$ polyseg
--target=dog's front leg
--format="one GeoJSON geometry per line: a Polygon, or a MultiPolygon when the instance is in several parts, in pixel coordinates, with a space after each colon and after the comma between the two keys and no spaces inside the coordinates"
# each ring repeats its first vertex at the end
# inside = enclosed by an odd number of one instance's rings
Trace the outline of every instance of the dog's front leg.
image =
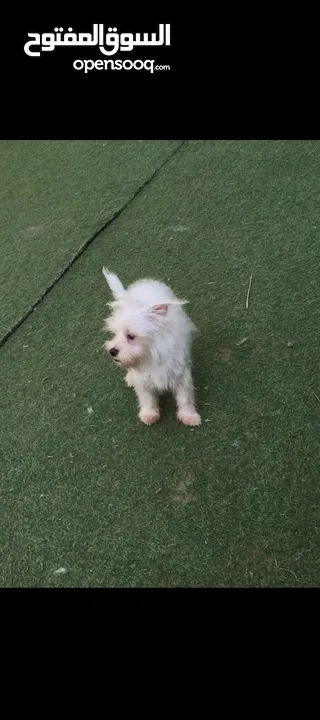
{"type": "Polygon", "coordinates": [[[191,372],[189,368],[187,368],[182,378],[175,391],[175,396],[177,404],[177,417],[183,424],[191,426],[197,426],[201,424],[201,418],[197,411],[195,406],[193,382],[191,372]]]}
{"type": "Polygon", "coordinates": [[[125,377],[125,381],[128,387],[134,387],[134,375],[132,369],[129,369],[125,377]]]}
{"type": "Polygon", "coordinates": [[[142,386],[144,385],[136,384],[134,386],[138,399],[140,408],[139,417],[142,422],[148,425],[156,423],[160,418],[160,412],[157,394],[151,391],[142,386]]]}

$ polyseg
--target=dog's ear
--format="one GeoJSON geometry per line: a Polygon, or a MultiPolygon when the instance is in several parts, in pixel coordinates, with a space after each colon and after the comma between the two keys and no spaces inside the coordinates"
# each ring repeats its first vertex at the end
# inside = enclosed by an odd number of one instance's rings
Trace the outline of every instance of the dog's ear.
{"type": "Polygon", "coordinates": [[[103,268],[103,274],[113,295],[116,300],[118,300],[126,294],[126,291],[118,277],[114,273],[110,273],[107,268],[103,268]]]}
{"type": "Polygon", "coordinates": [[[168,312],[170,306],[178,305],[180,306],[188,303],[188,301],[184,300],[176,300],[174,301],[169,301],[168,303],[164,303],[152,306],[149,311],[154,315],[159,316],[166,316],[168,312]]]}
{"type": "Polygon", "coordinates": [[[169,305],[167,304],[161,304],[157,305],[154,305],[151,309],[151,313],[156,315],[165,316],[166,316],[168,311],[169,305]]]}

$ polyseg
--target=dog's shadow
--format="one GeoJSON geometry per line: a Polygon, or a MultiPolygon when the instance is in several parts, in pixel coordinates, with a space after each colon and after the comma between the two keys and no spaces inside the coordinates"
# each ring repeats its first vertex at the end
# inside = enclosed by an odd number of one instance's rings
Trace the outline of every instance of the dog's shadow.
{"type": "Polygon", "coordinates": [[[192,349],[192,370],[197,408],[201,415],[205,414],[206,405],[213,405],[217,408],[224,409],[228,403],[232,402],[237,388],[246,386],[250,380],[250,373],[259,373],[259,361],[257,367],[257,354],[259,349],[253,339],[245,338],[246,342],[239,344],[239,336],[235,336],[233,328],[215,324],[207,323],[204,328],[199,326],[199,332],[192,349]],[[252,362],[255,357],[254,368],[252,362]]]}

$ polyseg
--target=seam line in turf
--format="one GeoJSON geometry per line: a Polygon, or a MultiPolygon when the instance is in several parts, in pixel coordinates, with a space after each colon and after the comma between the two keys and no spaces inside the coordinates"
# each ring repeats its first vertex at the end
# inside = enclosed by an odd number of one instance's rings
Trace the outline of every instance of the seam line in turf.
{"type": "Polygon", "coordinates": [[[100,234],[126,210],[131,204],[150,183],[158,173],[176,154],[183,146],[187,142],[184,139],[173,151],[155,170],[121,207],[111,215],[107,221],[82,243],[78,250],[70,259],[67,263],[57,274],[33,303],[29,307],[25,312],[6,332],[0,339],[0,348],[4,345],[14,332],[19,329],[24,322],[36,308],[41,304],[44,299],[57,284],[60,280],[69,270],[77,260],[100,234]]]}

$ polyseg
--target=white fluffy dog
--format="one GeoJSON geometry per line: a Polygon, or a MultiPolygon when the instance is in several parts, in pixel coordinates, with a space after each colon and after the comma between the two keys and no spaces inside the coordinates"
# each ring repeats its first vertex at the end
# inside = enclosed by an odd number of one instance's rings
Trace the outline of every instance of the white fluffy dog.
{"type": "Polygon", "coordinates": [[[195,406],[190,356],[192,337],[195,327],[182,308],[186,302],[177,299],[169,287],[160,282],[147,279],[136,282],[125,289],[117,276],[103,267],[103,272],[115,300],[107,304],[112,308],[112,315],[105,320],[105,331],[113,334],[113,338],[103,345],[109,351],[115,363],[127,370],[126,379],[127,385],[134,388],[138,398],[140,408],[139,417],[141,421],[148,425],[155,423],[160,419],[159,394],[166,392],[173,392],[177,405],[177,417],[185,425],[198,426],[202,422],[195,406]]]}

